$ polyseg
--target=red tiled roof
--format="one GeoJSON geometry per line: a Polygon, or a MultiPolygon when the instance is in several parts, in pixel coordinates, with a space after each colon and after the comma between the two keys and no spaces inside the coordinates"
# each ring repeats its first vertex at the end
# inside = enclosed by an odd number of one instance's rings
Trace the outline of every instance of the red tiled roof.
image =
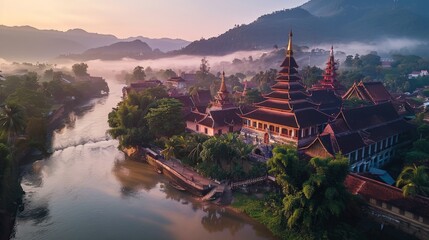
{"type": "Polygon", "coordinates": [[[172,97],[172,98],[177,100],[181,102],[185,108],[190,108],[194,106],[192,101],[190,97],[191,96],[185,95],[181,96],[176,96],[172,97]]]}
{"type": "Polygon", "coordinates": [[[291,110],[291,106],[287,103],[289,102],[282,101],[280,100],[268,99],[264,101],[259,103],[255,104],[255,106],[262,107],[270,108],[272,109],[276,109],[284,111],[289,111],[291,110]]]}
{"type": "Polygon", "coordinates": [[[287,126],[295,128],[298,128],[298,124],[293,113],[280,112],[259,108],[255,110],[243,115],[242,117],[245,118],[263,121],[272,123],[280,125],[287,126]]]}
{"type": "Polygon", "coordinates": [[[381,201],[404,210],[414,213],[423,217],[429,217],[429,198],[418,196],[411,198],[406,198],[404,197],[401,189],[376,181],[372,179],[368,178],[355,174],[349,174],[346,178],[344,183],[346,187],[352,194],[361,196],[368,201],[370,198],[381,201]]]}
{"type": "Polygon", "coordinates": [[[299,72],[294,68],[284,68],[280,70],[279,73],[282,74],[296,74],[299,72]]]}
{"type": "Polygon", "coordinates": [[[191,98],[194,104],[194,106],[202,106],[206,107],[210,102],[212,100],[212,96],[211,95],[210,90],[198,90],[197,94],[195,96],[191,96],[191,98]]]}
{"type": "Polygon", "coordinates": [[[198,121],[199,124],[209,127],[218,127],[236,125],[240,125],[242,124],[242,120],[240,116],[238,115],[241,113],[239,108],[230,108],[232,109],[213,110],[208,113],[203,116],[205,117],[198,121]]]}
{"type": "Polygon", "coordinates": [[[376,104],[393,100],[392,96],[390,94],[385,87],[382,82],[359,82],[357,85],[356,83],[344,94],[343,99],[350,99],[353,94],[354,93],[358,95],[360,99],[372,102],[372,103],[376,104]]]}
{"type": "Polygon", "coordinates": [[[294,58],[295,57],[291,57],[287,56],[284,60],[282,64],[281,63],[281,67],[286,68],[284,67],[294,68],[298,68],[298,66],[294,58]]]}
{"type": "Polygon", "coordinates": [[[272,98],[290,100],[296,100],[308,98],[308,94],[307,96],[304,92],[299,91],[289,92],[286,92],[274,91],[270,93],[264,96],[264,97],[268,98],[272,98]]]}
{"type": "Polygon", "coordinates": [[[195,111],[191,111],[190,113],[185,116],[185,120],[191,122],[198,122],[202,120],[204,117],[205,119],[206,114],[203,114],[195,111]]]}
{"type": "Polygon", "coordinates": [[[226,109],[222,110],[210,111],[210,114],[214,121],[214,123],[216,127],[225,126],[229,125],[242,124],[242,120],[239,114],[241,114],[240,110],[237,108],[234,108],[230,109],[226,109]]]}
{"type": "Polygon", "coordinates": [[[342,99],[338,96],[336,95],[334,91],[325,89],[316,90],[312,89],[314,90],[310,90],[311,95],[310,98],[312,102],[319,104],[321,109],[326,108],[340,108],[342,104],[342,99]]]}
{"type": "Polygon", "coordinates": [[[284,82],[278,82],[272,86],[271,85],[271,89],[280,90],[301,91],[305,91],[305,86],[300,82],[288,82],[290,83],[284,82]]]}
{"type": "Polygon", "coordinates": [[[286,81],[295,82],[300,80],[301,79],[297,76],[293,75],[279,75],[276,79],[276,81],[286,81]]]}
{"type": "Polygon", "coordinates": [[[300,127],[303,128],[322,124],[328,122],[328,121],[330,117],[327,115],[313,108],[307,108],[303,109],[297,110],[295,112],[296,119],[300,127]]]}
{"type": "Polygon", "coordinates": [[[399,116],[392,104],[390,102],[386,102],[386,103],[349,109],[344,109],[341,113],[344,117],[344,119],[351,130],[355,130],[368,128],[375,125],[381,124],[398,119],[399,116]]]}
{"type": "Polygon", "coordinates": [[[368,93],[375,103],[376,103],[393,100],[392,99],[392,97],[385,87],[382,82],[369,82],[363,83],[362,81],[362,84],[368,93]]]}

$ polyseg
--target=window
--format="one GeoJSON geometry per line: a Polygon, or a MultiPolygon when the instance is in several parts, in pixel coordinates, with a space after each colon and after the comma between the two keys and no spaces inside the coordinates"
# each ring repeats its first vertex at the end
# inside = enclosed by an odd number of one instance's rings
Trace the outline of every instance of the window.
{"type": "Polygon", "coordinates": [[[196,125],[196,131],[199,132],[199,125],[196,125]]]}
{"type": "Polygon", "coordinates": [[[269,130],[273,132],[274,130],[274,126],[270,125],[269,126],[269,130]]]}
{"type": "Polygon", "coordinates": [[[288,130],[283,128],[281,130],[281,134],[287,135],[288,134],[288,130]]]}
{"type": "Polygon", "coordinates": [[[262,123],[258,123],[258,128],[261,129],[262,129],[262,123]]]}
{"type": "Polygon", "coordinates": [[[267,124],[264,124],[263,130],[264,128],[264,130],[267,129],[267,124]]]}
{"type": "Polygon", "coordinates": [[[278,133],[280,132],[280,128],[279,127],[275,127],[275,132],[278,133]]]}
{"type": "Polygon", "coordinates": [[[257,123],[256,122],[252,122],[252,125],[255,129],[257,127],[257,123]]]}
{"type": "Polygon", "coordinates": [[[205,134],[208,134],[208,129],[206,127],[204,130],[205,134]]]}

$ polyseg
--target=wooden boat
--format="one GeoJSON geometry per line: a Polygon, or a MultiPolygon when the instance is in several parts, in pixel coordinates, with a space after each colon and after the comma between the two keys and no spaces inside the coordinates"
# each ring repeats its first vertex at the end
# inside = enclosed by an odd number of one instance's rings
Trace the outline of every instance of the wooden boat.
{"type": "Polygon", "coordinates": [[[186,191],[186,189],[176,183],[172,181],[169,182],[171,186],[180,191],[186,191]]]}

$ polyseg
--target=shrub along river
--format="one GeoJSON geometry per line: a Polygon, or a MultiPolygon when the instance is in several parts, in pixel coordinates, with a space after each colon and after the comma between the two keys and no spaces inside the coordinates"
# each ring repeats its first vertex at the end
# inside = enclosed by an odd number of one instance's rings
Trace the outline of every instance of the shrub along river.
{"type": "Polygon", "coordinates": [[[201,202],[192,196],[177,190],[170,186],[165,176],[158,174],[147,164],[126,159],[123,153],[117,149],[118,143],[105,133],[108,128],[107,115],[121,99],[121,91],[122,85],[109,79],[110,96],[93,100],[70,114],[67,124],[53,134],[52,145],[53,155],[24,167],[21,184],[25,192],[23,209],[17,215],[15,230],[12,239],[60,240],[73,239],[129,239],[223,239],[275,239],[268,230],[245,215],[236,213],[228,209],[201,202]]]}

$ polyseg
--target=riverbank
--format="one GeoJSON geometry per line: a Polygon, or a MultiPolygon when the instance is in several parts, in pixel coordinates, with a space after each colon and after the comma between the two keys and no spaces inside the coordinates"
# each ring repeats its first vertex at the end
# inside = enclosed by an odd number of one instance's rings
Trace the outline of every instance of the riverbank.
{"type": "Polygon", "coordinates": [[[31,164],[35,161],[48,156],[52,153],[49,149],[51,144],[53,132],[63,127],[69,120],[70,122],[69,115],[74,111],[76,111],[93,99],[104,97],[105,96],[94,97],[85,101],[73,102],[64,105],[61,111],[55,113],[54,119],[47,119],[49,123],[46,127],[46,134],[47,136],[46,141],[47,150],[38,150],[27,145],[17,151],[12,162],[14,166],[12,172],[4,177],[2,186],[10,185],[13,189],[1,189],[1,195],[7,201],[0,211],[0,240],[8,240],[14,231],[15,222],[17,213],[22,203],[22,199],[25,194],[20,185],[21,175],[20,168],[25,165],[31,164]]]}

